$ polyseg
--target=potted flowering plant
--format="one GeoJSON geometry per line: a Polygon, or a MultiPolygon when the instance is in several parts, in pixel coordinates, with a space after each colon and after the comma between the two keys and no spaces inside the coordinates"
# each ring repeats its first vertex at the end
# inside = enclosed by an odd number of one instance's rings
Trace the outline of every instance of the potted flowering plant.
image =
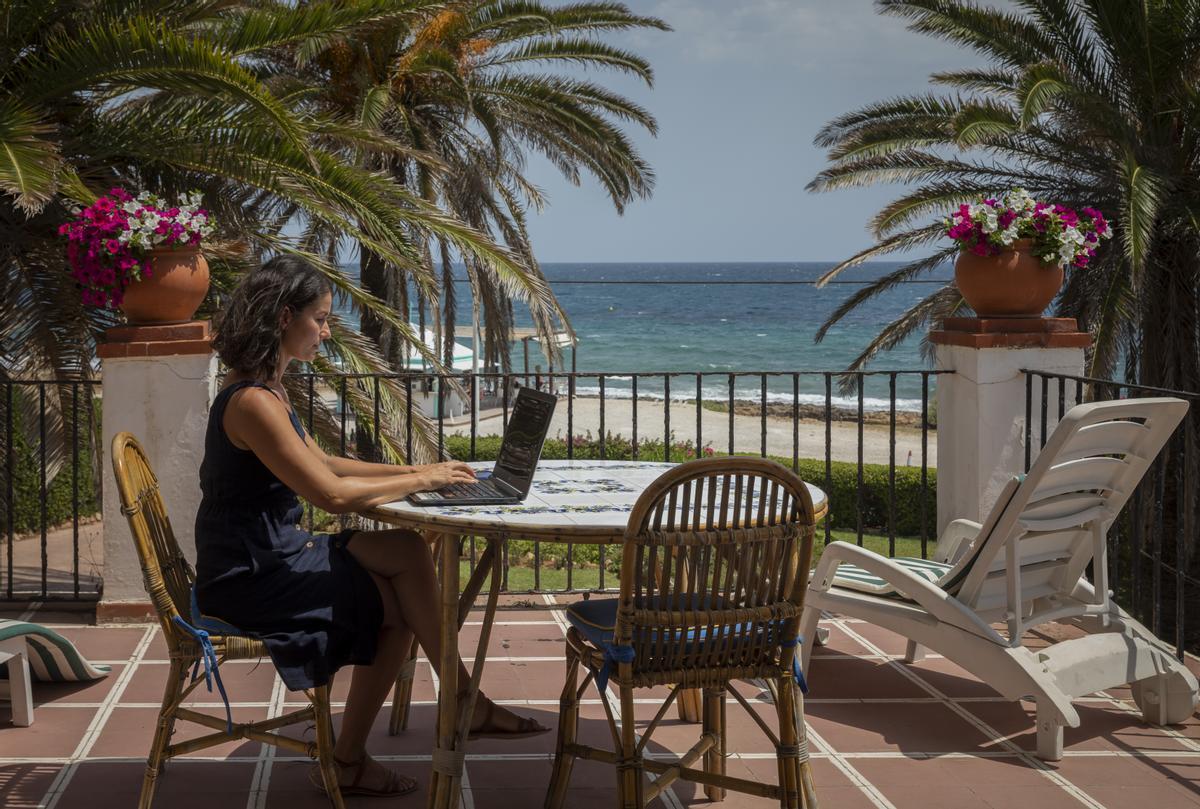
{"type": "Polygon", "coordinates": [[[1061,287],[1065,265],[1082,268],[1087,266],[1101,240],[1111,238],[1111,228],[1100,211],[1089,207],[1078,213],[1066,206],[1036,201],[1024,189],[1016,188],[1000,199],[986,198],[974,204],[964,204],[945,220],[948,236],[957,241],[962,249],[955,266],[956,283],[967,302],[982,317],[1040,317],[1061,287]]]}
{"type": "Polygon", "coordinates": [[[60,226],[59,234],[67,238],[67,256],[72,276],[80,286],[83,301],[86,305],[120,307],[131,324],[163,324],[190,320],[204,298],[209,284],[208,264],[199,250],[200,241],[212,233],[214,226],[197,193],[186,194],[174,205],[151,193],[143,192],[134,197],[123,188],[114,188],[88,206],[78,210],[73,220],[60,226]]]}

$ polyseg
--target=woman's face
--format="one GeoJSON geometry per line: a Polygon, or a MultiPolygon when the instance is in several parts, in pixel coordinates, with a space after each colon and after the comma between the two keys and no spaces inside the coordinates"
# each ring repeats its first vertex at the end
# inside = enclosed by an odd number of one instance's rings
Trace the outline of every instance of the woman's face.
{"type": "Polygon", "coordinates": [[[319,351],[321,342],[329,337],[331,333],[328,324],[332,301],[331,293],[327,292],[320,296],[310,305],[294,315],[287,309],[283,315],[283,328],[282,347],[285,353],[292,358],[311,363],[319,351]]]}

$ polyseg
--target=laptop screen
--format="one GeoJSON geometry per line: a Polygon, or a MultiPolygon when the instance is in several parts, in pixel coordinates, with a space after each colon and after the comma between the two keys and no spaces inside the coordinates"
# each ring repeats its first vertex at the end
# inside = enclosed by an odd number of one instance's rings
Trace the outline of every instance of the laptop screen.
{"type": "Polygon", "coordinates": [[[524,495],[528,492],[557,401],[556,397],[530,388],[520,388],[505,430],[502,444],[493,475],[524,495]]]}

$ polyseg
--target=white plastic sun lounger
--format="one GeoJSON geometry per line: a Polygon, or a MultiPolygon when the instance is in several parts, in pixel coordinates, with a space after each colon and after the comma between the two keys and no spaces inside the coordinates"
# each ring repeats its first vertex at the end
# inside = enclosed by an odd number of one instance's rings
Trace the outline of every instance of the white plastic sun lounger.
{"type": "MultiPolygon", "coordinates": [[[[1129,682],[1145,720],[1159,725],[1182,722],[1196,707],[1198,682],[1167,645],[1112,602],[1107,580],[1106,531],[1186,413],[1188,403],[1171,397],[1085,404],[1074,407],[1062,418],[1026,476],[1009,481],[983,524],[958,519],[945,528],[933,560],[890,559],[846,542],[829,543],[811,579],[801,623],[802,638],[815,638],[820,610],[868,621],[909,638],[906,661],[919,660],[922,646],[936,651],[1013,700],[1031,697],[1037,703],[1037,754],[1047,760],[1062,758],[1063,726],[1078,727],[1080,720],[1072,699],[1129,682]],[[1091,633],[1035,649],[1021,645],[1024,631],[1043,624],[1070,620],[1084,624],[1091,633]],[[1093,562],[1092,581],[1085,575],[1093,562]]],[[[806,640],[802,653],[806,671],[813,644],[806,640]]],[[[816,695],[821,685],[809,678],[816,695]]]]}

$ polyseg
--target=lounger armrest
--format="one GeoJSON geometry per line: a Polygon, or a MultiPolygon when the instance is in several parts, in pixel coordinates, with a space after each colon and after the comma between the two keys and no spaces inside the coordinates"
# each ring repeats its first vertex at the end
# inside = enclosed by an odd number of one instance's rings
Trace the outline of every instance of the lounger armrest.
{"type": "Polygon", "coordinates": [[[946,526],[938,540],[937,545],[931,558],[935,561],[953,565],[966,551],[970,544],[978,535],[982,528],[980,523],[965,519],[958,519],[951,522],[946,526]]]}
{"type": "Polygon", "coordinates": [[[862,547],[840,541],[833,541],[826,547],[811,580],[810,588],[819,592],[828,591],[832,585],[838,566],[843,563],[853,564],[883,579],[938,620],[970,629],[989,639],[1002,641],[994,630],[940,587],[896,564],[886,557],[862,547]]]}

